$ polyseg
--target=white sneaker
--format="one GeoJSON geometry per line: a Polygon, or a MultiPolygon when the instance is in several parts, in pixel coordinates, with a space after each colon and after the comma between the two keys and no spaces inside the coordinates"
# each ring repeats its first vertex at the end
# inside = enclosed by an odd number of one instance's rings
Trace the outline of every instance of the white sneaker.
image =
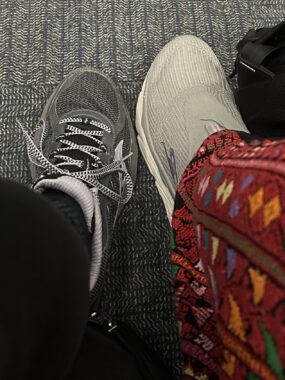
{"type": "Polygon", "coordinates": [[[175,39],[165,46],[155,59],[148,73],[138,100],[136,118],[136,126],[138,133],[138,140],[142,153],[151,173],[155,178],[157,187],[165,205],[168,217],[171,221],[175,192],[180,177],[200,146],[207,137],[213,133],[223,129],[228,129],[248,132],[236,107],[233,94],[227,81],[223,68],[212,50],[205,42],[194,36],[183,36],[175,39]]]}

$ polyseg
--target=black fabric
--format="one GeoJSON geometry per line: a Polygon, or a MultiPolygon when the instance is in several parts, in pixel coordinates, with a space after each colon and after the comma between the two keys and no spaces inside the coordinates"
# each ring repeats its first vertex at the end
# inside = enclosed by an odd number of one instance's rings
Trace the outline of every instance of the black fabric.
{"type": "Polygon", "coordinates": [[[256,30],[250,30],[242,40],[237,45],[238,54],[236,64],[236,69],[238,76],[238,88],[235,93],[235,97],[244,121],[250,132],[259,136],[267,138],[280,138],[285,136],[285,102],[284,98],[285,90],[285,21],[271,28],[264,28],[256,30]]]}
{"type": "Polygon", "coordinates": [[[0,208],[1,212],[0,223],[1,235],[0,282],[0,298],[1,302],[0,317],[0,380],[61,380],[65,377],[77,354],[85,331],[89,305],[88,298],[89,288],[89,258],[80,238],[75,234],[73,229],[60,213],[47,202],[43,197],[16,183],[5,180],[0,180],[0,208]]]}
{"type": "Polygon", "coordinates": [[[82,210],[79,204],[71,197],[65,193],[56,190],[50,189],[44,190],[43,196],[57,208],[66,219],[71,224],[82,240],[82,241],[90,256],[91,254],[91,236],[86,225],[85,218],[82,210]]]}
{"type": "Polygon", "coordinates": [[[49,192],[42,196],[31,191],[23,186],[9,180],[0,180],[0,204],[1,214],[0,223],[1,233],[0,292],[1,305],[0,316],[0,380],[7,380],[107,380],[111,379],[134,380],[165,380],[169,378],[159,360],[129,328],[123,325],[111,333],[89,319],[89,259],[87,250],[82,239],[84,227],[80,226],[78,235],[74,227],[85,222],[76,202],[61,192],[49,192]],[[74,224],[76,216],[79,220],[74,224]]]}
{"type": "Polygon", "coordinates": [[[115,379],[126,380],[170,380],[171,378],[161,361],[141,340],[134,331],[127,326],[121,323],[112,323],[110,328],[108,320],[97,318],[89,320],[80,352],[69,375],[67,380],[83,379],[87,380],[98,379],[111,380],[115,379]],[[89,371],[90,363],[94,363],[94,369],[93,373],[89,371]]]}
{"type": "Polygon", "coordinates": [[[259,65],[271,54],[278,49],[284,47],[285,43],[285,22],[283,22],[271,28],[264,28],[257,30],[251,29],[243,39],[238,43],[237,48],[241,59],[245,59],[251,62],[255,66],[259,65]]]}
{"type": "Polygon", "coordinates": [[[273,138],[285,136],[285,74],[277,75],[272,79],[241,88],[235,94],[237,103],[247,127],[251,133],[255,134],[262,137],[269,137],[273,138]]]}
{"type": "Polygon", "coordinates": [[[237,48],[238,53],[236,66],[238,75],[238,81],[239,87],[247,86],[256,82],[272,78],[276,74],[281,74],[285,72],[285,22],[283,22],[271,28],[264,28],[257,30],[250,30],[242,40],[238,43],[237,48]]]}
{"type": "Polygon", "coordinates": [[[123,349],[120,344],[110,338],[107,333],[94,328],[89,325],[86,330],[80,353],[76,359],[73,367],[67,379],[68,380],[110,380],[116,379],[125,380],[143,380],[143,379],[138,372],[135,362],[127,350],[123,349]]]}

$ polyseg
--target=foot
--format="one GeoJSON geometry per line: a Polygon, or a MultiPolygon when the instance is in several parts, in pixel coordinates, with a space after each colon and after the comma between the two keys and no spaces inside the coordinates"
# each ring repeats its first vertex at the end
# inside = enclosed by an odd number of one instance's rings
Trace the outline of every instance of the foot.
{"type": "Polygon", "coordinates": [[[163,200],[169,219],[171,220],[174,202],[175,191],[180,177],[202,143],[211,134],[225,128],[248,132],[235,105],[233,94],[229,87],[225,74],[222,67],[214,53],[206,43],[194,36],[183,36],[175,39],[164,47],[153,63],[146,78],[137,104],[136,125],[138,133],[138,141],[143,155],[151,173],[155,178],[157,187],[163,200]]]}
{"type": "Polygon", "coordinates": [[[22,127],[27,144],[34,189],[42,193],[47,189],[55,189],[66,193],[77,201],[82,208],[89,231],[92,235],[92,252],[90,276],[90,292],[99,286],[98,281],[102,260],[105,262],[114,224],[123,207],[131,198],[136,175],[137,161],[137,148],[135,135],[128,112],[118,91],[112,82],[99,71],[89,68],[83,68],[74,71],[59,85],[51,96],[43,112],[40,123],[31,139],[26,130],[22,127]]]}

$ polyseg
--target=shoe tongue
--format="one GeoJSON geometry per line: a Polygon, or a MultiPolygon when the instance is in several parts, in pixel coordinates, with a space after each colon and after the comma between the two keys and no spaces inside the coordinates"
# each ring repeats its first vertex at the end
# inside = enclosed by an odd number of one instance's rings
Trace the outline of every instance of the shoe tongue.
{"type": "MultiPolygon", "coordinates": [[[[80,169],[77,165],[61,165],[61,169],[67,169],[70,171],[86,170],[87,169],[101,168],[103,164],[101,160],[95,161],[95,159],[87,153],[86,153],[79,149],[76,148],[61,152],[61,154],[72,159],[77,160],[83,161],[85,163],[84,167],[80,169]],[[92,164],[96,164],[95,168],[92,164]]],[[[77,145],[86,146],[91,146],[96,148],[101,149],[102,152],[93,151],[92,154],[97,155],[97,154],[101,155],[105,150],[105,146],[100,144],[99,141],[101,142],[103,136],[93,136],[97,141],[94,140],[87,136],[83,134],[78,134],[70,136],[66,136],[65,140],[67,140],[77,145]]],[[[106,132],[97,126],[90,124],[90,122],[95,120],[88,118],[84,118],[82,122],[70,122],[65,124],[64,133],[72,132],[68,130],[68,125],[71,125],[83,131],[95,131],[102,132],[102,135],[106,132]]],[[[71,147],[63,142],[59,144],[59,148],[67,148],[71,147]]],[[[65,162],[61,158],[56,158],[54,164],[65,162]]]]}
{"type": "MultiPolygon", "coordinates": [[[[100,148],[100,144],[89,137],[83,134],[77,134],[79,135],[69,136],[67,137],[69,141],[73,142],[78,145],[81,145],[92,146],[100,148]]],[[[105,133],[107,133],[97,126],[90,124],[91,123],[89,122],[93,120],[88,120],[85,124],[84,122],[78,123],[72,123],[73,126],[84,131],[94,131],[101,132],[102,136],[92,136],[95,138],[101,142],[102,142],[102,138],[104,134],[105,133]]],[[[66,132],[68,132],[67,127],[66,125],[66,132]]]]}
{"type": "MultiPolygon", "coordinates": [[[[103,143],[103,146],[97,142],[85,135],[80,134],[72,136],[67,136],[65,139],[78,145],[93,146],[102,149],[102,152],[91,152],[101,160],[96,161],[88,154],[83,152],[79,149],[73,149],[61,152],[60,154],[75,160],[79,160],[84,162],[84,166],[81,168],[75,165],[60,165],[61,168],[70,172],[76,172],[81,171],[99,169],[109,164],[114,161],[114,153],[110,152],[108,149],[113,138],[112,134],[97,126],[89,123],[93,121],[103,124],[110,128],[112,127],[109,120],[101,114],[93,113],[91,115],[89,111],[83,114],[67,114],[61,119],[82,119],[82,121],[74,121],[76,122],[68,121],[62,127],[61,134],[68,133],[68,125],[84,130],[94,131],[98,131],[102,132],[103,136],[92,136],[103,143]],[[91,164],[97,162],[97,167],[95,167],[91,164]]],[[[113,191],[118,194],[121,192],[121,187],[120,174],[116,172],[109,173],[105,176],[100,178],[99,182],[113,191]]],[[[55,158],[54,164],[62,163],[65,161],[60,158],[55,158]]],[[[69,146],[61,142],[57,148],[64,148],[69,146]]]]}

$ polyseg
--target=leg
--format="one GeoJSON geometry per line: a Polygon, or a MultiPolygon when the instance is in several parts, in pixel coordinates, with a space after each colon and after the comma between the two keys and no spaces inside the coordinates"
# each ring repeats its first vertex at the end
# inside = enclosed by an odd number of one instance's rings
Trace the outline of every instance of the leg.
{"type": "Polygon", "coordinates": [[[1,240],[0,289],[1,308],[0,319],[0,378],[4,380],[43,379],[62,379],[69,369],[79,349],[86,325],[89,306],[88,290],[89,268],[89,257],[86,249],[72,227],[57,210],[53,207],[41,196],[16,183],[5,180],[0,180],[1,240]]]}
{"type": "Polygon", "coordinates": [[[180,322],[185,374],[196,376],[207,375],[211,378],[224,379],[284,379],[285,349],[284,345],[285,289],[284,226],[284,161],[285,145],[284,141],[274,142],[253,140],[247,143],[236,132],[219,132],[206,140],[182,176],[177,192],[173,221],[174,239],[173,260],[176,270],[175,282],[178,310],[178,317],[180,322]]]}
{"type": "Polygon", "coordinates": [[[223,69],[209,46],[195,37],[183,36],[169,43],[158,56],[150,69],[138,102],[137,115],[137,125],[140,146],[150,170],[154,176],[170,220],[172,215],[176,188],[179,178],[183,175],[177,190],[173,220],[173,259],[176,274],[175,281],[179,323],[181,329],[185,379],[272,379],[283,378],[284,346],[283,342],[284,298],[284,287],[283,208],[283,144],[252,142],[250,146],[244,141],[249,135],[237,109],[223,69]]]}
{"type": "MultiPolygon", "coordinates": [[[[68,75],[53,93],[44,110],[41,123],[31,139],[26,130],[22,127],[28,147],[28,153],[32,166],[33,188],[60,210],[66,221],[75,228],[81,238],[81,244],[90,251],[90,261],[89,290],[97,307],[104,276],[104,265],[107,259],[113,228],[123,206],[131,198],[136,172],[137,151],[135,139],[128,113],[120,95],[112,82],[96,69],[79,69],[68,75]]],[[[151,378],[164,379],[169,378],[159,360],[128,327],[110,322],[106,316],[96,315],[96,318],[90,317],[79,352],[67,377],[71,379],[75,378],[94,379],[94,369],[99,380],[117,377],[134,379],[151,378]],[[111,361],[106,365],[105,356],[111,361]],[[100,324],[106,320],[106,328],[100,324]]]]}

